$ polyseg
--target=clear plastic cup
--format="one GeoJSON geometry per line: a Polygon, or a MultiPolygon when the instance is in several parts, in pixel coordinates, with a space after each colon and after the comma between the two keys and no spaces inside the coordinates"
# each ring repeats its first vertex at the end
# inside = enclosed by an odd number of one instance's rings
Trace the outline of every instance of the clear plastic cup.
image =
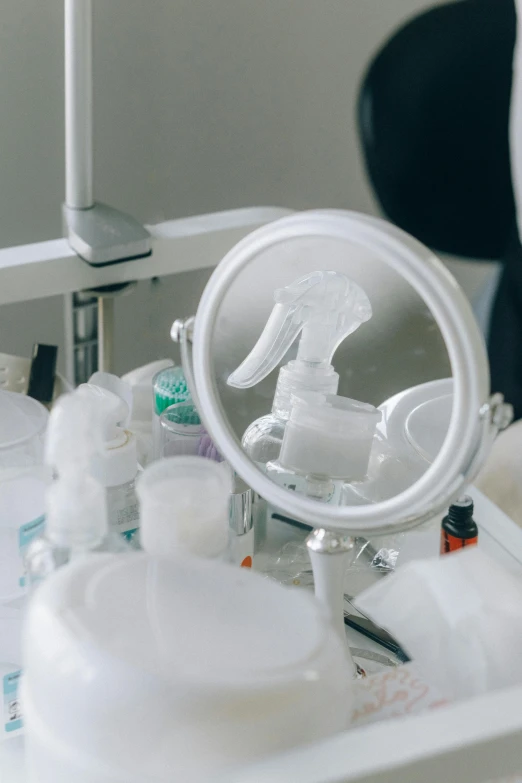
{"type": "Polygon", "coordinates": [[[219,462],[223,459],[216,448],[202,423],[198,413],[192,402],[177,403],[164,410],[160,417],[159,457],[184,456],[199,456],[219,462]]]}
{"type": "Polygon", "coordinates": [[[0,390],[0,469],[29,466],[35,464],[43,464],[43,438],[48,418],[48,412],[42,404],[31,398],[21,394],[0,390]]]}
{"type": "Polygon", "coordinates": [[[140,502],[140,538],[143,548],[152,556],[163,558],[193,555],[213,558],[223,554],[228,544],[229,514],[229,500],[232,489],[232,474],[228,465],[195,456],[179,456],[158,461],[147,467],[137,481],[136,491],[140,502]]]}
{"type": "Polygon", "coordinates": [[[200,442],[205,430],[194,406],[190,401],[183,403],[177,403],[167,408],[161,413],[160,420],[159,457],[182,456],[197,456],[200,442]]]}
{"type": "Polygon", "coordinates": [[[24,557],[30,542],[44,531],[46,474],[42,466],[43,458],[43,440],[49,412],[40,403],[22,394],[0,391],[0,603],[18,599],[25,592],[25,574],[24,557]]]}

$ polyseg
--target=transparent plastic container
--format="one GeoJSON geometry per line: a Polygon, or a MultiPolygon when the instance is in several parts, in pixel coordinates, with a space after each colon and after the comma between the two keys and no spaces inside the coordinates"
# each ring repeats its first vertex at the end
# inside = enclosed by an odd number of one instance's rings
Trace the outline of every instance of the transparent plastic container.
{"type": "Polygon", "coordinates": [[[45,472],[42,466],[43,458],[43,438],[48,418],[45,407],[33,399],[20,394],[0,390],[0,603],[17,599],[25,593],[25,574],[24,557],[31,540],[43,533],[45,517],[45,472]]]}
{"type": "Polygon", "coordinates": [[[153,398],[152,409],[152,459],[160,458],[161,427],[160,420],[161,414],[172,405],[190,401],[190,394],[183,369],[176,366],[169,366],[161,369],[155,374],[152,380],[152,394],[153,398]]]}
{"type": "Polygon", "coordinates": [[[23,467],[42,464],[43,460],[43,438],[48,418],[48,412],[42,404],[27,396],[12,392],[0,390],[0,469],[18,467],[23,467]]]}
{"type": "Polygon", "coordinates": [[[23,724],[18,690],[21,676],[21,653],[20,649],[23,601],[26,590],[25,554],[31,542],[43,533],[45,520],[45,473],[43,467],[43,439],[48,417],[47,409],[38,402],[22,394],[0,390],[0,680],[1,692],[0,715],[0,740],[13,738],[22,732],[23,724]]]}
{"type": "Polygon", "coordinates": [[[229,531],[229,506],[232,489],[232,472],[226,463],[221,463],[195,456],[179,456],[165,459],[148,466],[139,477],[136,489],[140,505],[140,538],[142,547],[150,554],[160,558],[193,555],[210,558],[221,556],[227,548],[229,531]]]}
{"type": "Polygon", "coordinates": [[[223,460],[202,423],[198,413],[192,402],[188,402],[174,404],[163,411],[160,417],[160,427],[158,457],[184,456],[199,456],[219,462],[223,460]]]}

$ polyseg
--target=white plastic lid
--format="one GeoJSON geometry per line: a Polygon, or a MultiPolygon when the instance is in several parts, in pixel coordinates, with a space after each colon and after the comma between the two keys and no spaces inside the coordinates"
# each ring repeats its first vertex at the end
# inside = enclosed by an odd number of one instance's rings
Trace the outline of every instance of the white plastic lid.
{"type": "Polygon", "coordinates": [[[32,439],[43,434],[48,418],[48,412],[42,404],[30,397],[17,393],[0,390],[0,449],[7,449],[16,447],[26,443],[32,439]]]}
{"type": "Polygon", "coordinates": [[[292,398],[293,405],[289,421],[286,427],[280,455],[280,463],[284,466],[301,473],[323,475],[333,478],[352,480],[363,478],[366,474],[372,442],[376,427],[381,418],[381,413],[371,405],[335,395],[326,395],[310,392],[296,395],[292,398]]]}
{"type": "Polygon", "coordinates": [[[140,505],[140,537],[143,548],[151,555],[160,558],[168,558],[190,555],[213,558],[223,553],[228,543],[229,509],[229,498],[233,488],[231,470],[226,464],[195,456],[185,457],[179,456],[160,460],[147,467],[138,480],[136,490],[140,505]]]}
{"type": "Polygon", "coordinates": [[[196,558],[169,561],[150,558],[145,552],[126,555],[94,555],[71,564],[41,585],[29,607],[24,644],[25,694],[33,716],[46,727],[46,734],[68,750],[70,759],[79,754],[128,773],[120,776],[126,781],[141,773],[159,780],[193,780],[189,773],[199,772],[198,780],[214,780],[217,767],[320,738],[344,728],[351,706],[344,648],[311,595],[297,590],[290,590],[260,576],[230,565],[196,558]],[[60,640],[61,654],[56,656],[56,639],[60,640]]]}
{"type": "Polygon", "coordinates": [[[453,405],[453,394],[448,394],[419,404],[408,416],[405,426],[406,437],[418,454],[431,463],[440,451],[448,431],[453,405]]]}
{"type": "Polygon", "coordinates": [[[401,391],[378,406],[382,416],[374,439],[366,478],[362,483],[353,485],[349,488],[345,486],[345,503],[354,502],[348,497],[354,493],[372,503],[376,503],[395,496],[409,487],[425,473],[438,452],[437,439],[441,442],[447,432],[451,415],[453,395],[453,379],[447,378],[428,382],[401,391]],[[438,407],[437,400],[445,399],[447,419],[438,416],[444,411],[438,407]],[[433,431],[430,418],[433,413],[435,431],[433,431]],[[417,412],[410,423],[411,414],[417,412]],[[440,426],[442,432],[436,432],[440,426]],[[432,403],[436,403],[434,410],[432,403]]]}

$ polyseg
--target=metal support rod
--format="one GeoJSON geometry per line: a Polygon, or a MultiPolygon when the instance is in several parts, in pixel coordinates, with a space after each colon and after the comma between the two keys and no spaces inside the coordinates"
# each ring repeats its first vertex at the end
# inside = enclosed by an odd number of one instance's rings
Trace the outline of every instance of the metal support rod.
{"type": "Polygon", "coordinates": [[[323,529],[314,529],[306,539],[307,548],[312,565],[316,599],[323,604],[330,622],[342,641],[346,644],[346,652],[348,665],[354,677],[359,675],[358,669],[352,658],[346,639],[344,619],[344,578],[354,544],[353,537],[323,529]]]}
{"type": "Polygon", "coordinates": [[[114,296],[98,297],[98,370],[105,372],[112,372],[113,364],[114,328],[114,296]]]}
{"type": "Polygon", "coordinates": [[[75,209],[87,209],[93,206],[93,17],[92,0],[65,0],[65,137],[66,159],[66,206],[75,209]]]}

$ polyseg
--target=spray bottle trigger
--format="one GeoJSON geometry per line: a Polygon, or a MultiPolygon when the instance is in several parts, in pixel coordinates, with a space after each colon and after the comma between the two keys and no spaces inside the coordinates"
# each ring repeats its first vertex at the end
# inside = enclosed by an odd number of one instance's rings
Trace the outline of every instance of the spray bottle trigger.
{"type": "Polygon", "coordinates": [[[306,370],[310,368],[325,369],[329,367],[334,352],[345,337],[352,333],[364,322],[370,319],[372,314],[371,305],[363,289],[343,274],[332,271],[315,271],[295,281],[285,288],[277,289],[274,294],[275,304],[263,331],[254,347],[244,361],[228,378],[228,385],[240,388],[248,388],[254,386],[269,374],[282,359],[298,335],[302,332],[296,362],[306,370]]]}

